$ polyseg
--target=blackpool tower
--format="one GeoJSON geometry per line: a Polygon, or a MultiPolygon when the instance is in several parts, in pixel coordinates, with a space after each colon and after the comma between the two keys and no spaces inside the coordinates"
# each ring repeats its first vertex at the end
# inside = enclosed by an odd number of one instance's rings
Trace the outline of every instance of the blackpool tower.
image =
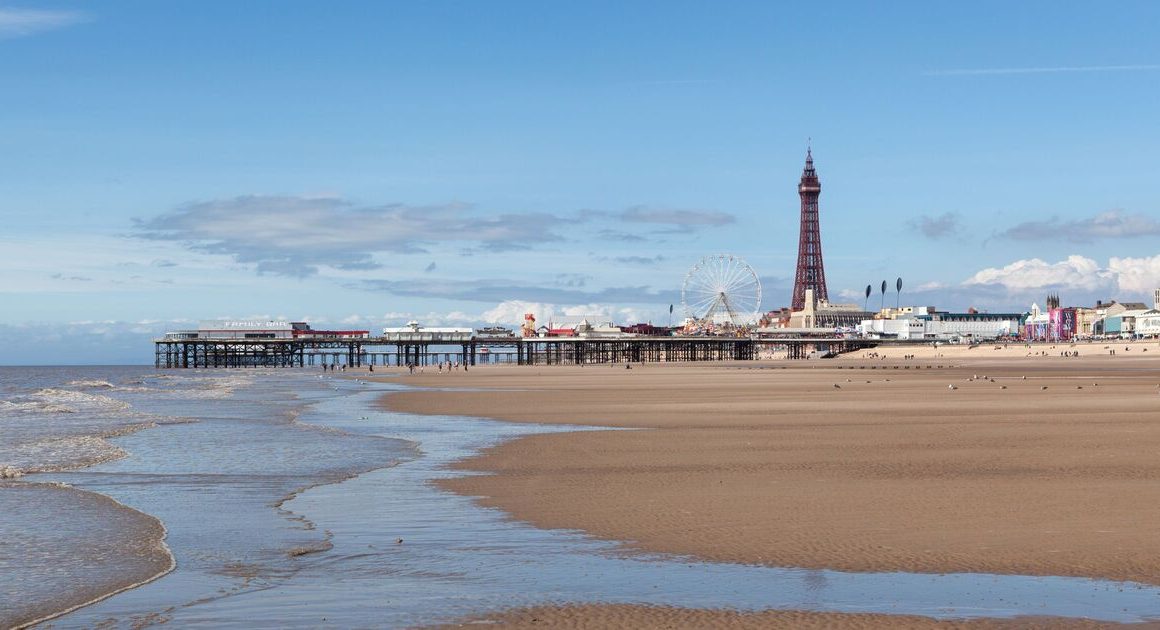
{"type": "Polygon", "coordinates": [[[821,188],[812,160],[812,150],[808,147],[805,165],[798,188],[801,202],[800,236],[794,287],[792,296],[791,309],[795,311],[801,311],[805,305],[805,291],[812,288],[815,301],[828,301],[822,253],[818,207],[818,200],[821,188]]]}

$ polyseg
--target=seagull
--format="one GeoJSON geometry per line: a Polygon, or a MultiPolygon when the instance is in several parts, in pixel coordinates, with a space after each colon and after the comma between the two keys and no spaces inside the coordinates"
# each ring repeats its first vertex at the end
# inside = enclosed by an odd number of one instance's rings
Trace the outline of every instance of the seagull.
{"type": "Polygon", "coordinates": [[[948,387],[948,389],[955,390],[958,388],[953,384],[949,384],[948,387]]]}
{"type": "Polygon", "coordinates": [[[1003,385],[1002,385],[1001,384],[1000,389],[1005,389],[1003,390],[1007,389],[1007,386],[1003,385]]]}
{"type": "Polygon", "coordinates": [[[832,385],[835,389],[839,389],[842,387],[836,383],[832,385]]]}

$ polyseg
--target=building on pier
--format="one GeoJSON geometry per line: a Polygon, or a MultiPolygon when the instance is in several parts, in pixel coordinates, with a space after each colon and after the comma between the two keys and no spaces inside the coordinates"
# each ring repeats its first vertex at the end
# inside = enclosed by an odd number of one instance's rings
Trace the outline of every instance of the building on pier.
{"type": "Polygon", "coordinates": [[[405,327],[387,327],[382,330],[383,338],[390,341],[424,343],[440,342],[451,344],[457,344],[470,341],[474,336],[475,332],[473,328],[451,327],[422,327],[417,321],[411,320],[405,327]]]}
{"type": "Polygon", "coordinates": [[[348,339],[369,338],[369,330],[314,330],[306,322],[208,320],[200,322],[197,330],[184,330],[167,332],[163,338],[171,340],[220,340],[243,339],[257,340],[266,339],[292,339],[315,338],[348,339]]]}

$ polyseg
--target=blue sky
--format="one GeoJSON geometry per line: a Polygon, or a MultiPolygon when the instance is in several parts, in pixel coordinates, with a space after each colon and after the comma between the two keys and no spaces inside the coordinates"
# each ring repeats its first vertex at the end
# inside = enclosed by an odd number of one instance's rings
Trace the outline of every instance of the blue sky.
{"type": "Polygon", "coordinates": [[[496,2],[0,2],[0,217],[0,363],[148,361],[151,335],[209,318],[282,317],[330,326],[376,328],[416,318],[429,324],[517,324],[521,314],[606,314],[619,322],[666,321],[687,269],[704,255],[726,252],[744,257],[762,277],[765,309],[788,303],[797,243],[797,183],[809,137],[823,187],[820,210],[830,298],[858,302],[865,285],[904,277],[903,301],[951,309],[1024,310],[1050,290],[1074,305],[1112,298],[1141,300],[1160,279],[1160,3],[1117,3],[1115,10],[1088,3],[868,3],[496,2]]]}

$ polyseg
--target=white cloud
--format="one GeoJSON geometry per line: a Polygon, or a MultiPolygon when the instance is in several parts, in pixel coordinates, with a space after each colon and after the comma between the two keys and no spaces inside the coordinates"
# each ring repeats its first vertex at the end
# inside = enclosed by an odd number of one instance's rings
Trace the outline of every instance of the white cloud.
{"type": "Polygon", "coordinates": [[[948,287],[943,282],[934,281],[923,283],[915,287],[912,291],[918,293],[942,290],[948,287]]]}
{"type": "Polygon", "coordinates": [[[1120,290],[1126,292],[1149,293],[1156,288],[1160,288],[1160,255],[1150,257],[1136,258],[1120,258],[1114,257],[1109,260],[1108,271],[1115,274],[1120,290]]]}
{"type": "Polygon", "coordinates": [[[71,11],[0,8],[0,39],[5,38],[27,36],[72,25],[86,20],[87,16],[81,12],[71,11]]]}
{"type": "Polygon", "coordinates": [[[1061,261],[1051,263],[1038,259],[1019,260],[1000,268],[989,268],[981,270],[963,282],[960,288],[970,295],[997,298],[1037,298],[1045,292],[1064,292],[1069,303],[1076,304],[1097,299],[1131,300],[1149,296],[1154,288],[1160,288],[1160,255],[1135,258],[1111,257],[1106,265],[1100,265],[1096,260],[1078,255],[1072,255],[1061,261]]]}
{"type": "Polygon", "coordinates": [[[1016,261],[1000,268],[988,268],[981,270],[962,283],[966,286],[982,285],[999,286],[1013,292],[1019,292],[1033,289],[1056,288],[1067,288],[1087,290],[1097,290],[1116,286],[1115,273],[1099,266],[1095,260],[1077,255],[1071,255],[1067,259],[1054,263],[1049,263],[1037,258],[1016,261]]]}

